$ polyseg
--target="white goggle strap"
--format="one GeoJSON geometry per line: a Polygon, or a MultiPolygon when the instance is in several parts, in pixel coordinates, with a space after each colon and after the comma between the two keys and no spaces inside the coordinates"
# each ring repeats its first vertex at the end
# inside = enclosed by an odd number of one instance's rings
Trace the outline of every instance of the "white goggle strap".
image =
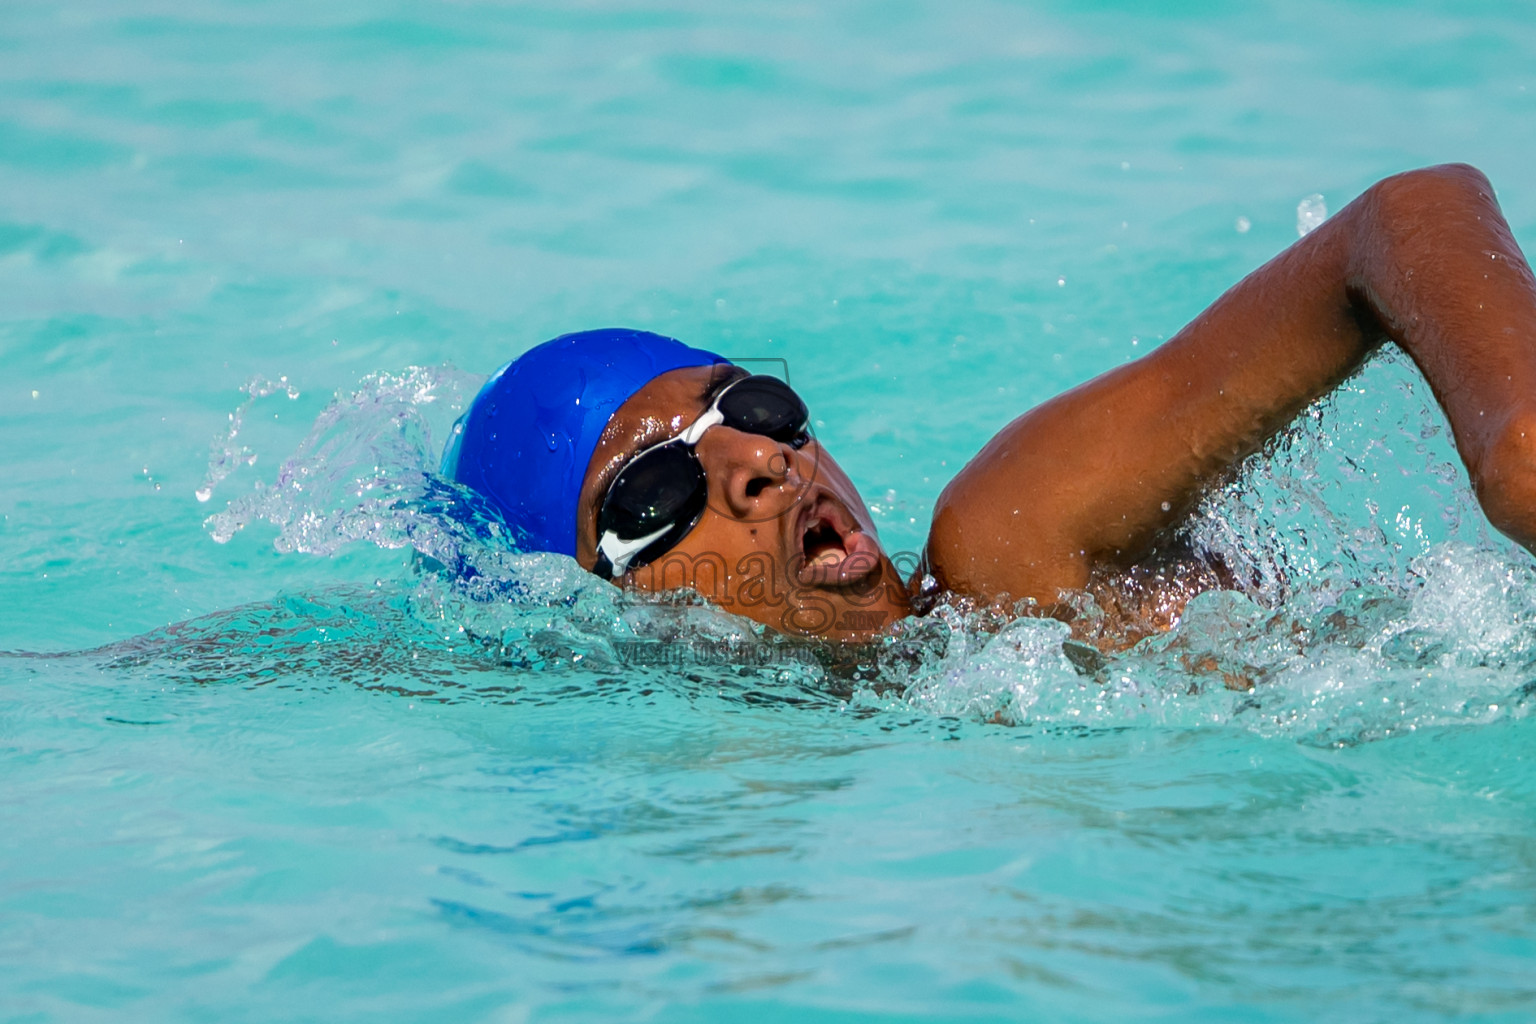
{"type": "Polygon", "coordinates": [[[612,531],[606,531],[598,546],[598,551],[607,558],[612,568],[612,576],[617,577],[624,575],[627,570],[629,561],[638,553],[671,529],[673,524],[668,524],[650,534],[631,540],[622,540],[612,531]]]}
{"type": "Polygon", "coordinates": [[[709,428],[723,422],[725,416],[719,411],[717,398],[716,403],[695,421],[675,439],[681,441],[689,447],[696,447],[704,434],[709,428]]]}

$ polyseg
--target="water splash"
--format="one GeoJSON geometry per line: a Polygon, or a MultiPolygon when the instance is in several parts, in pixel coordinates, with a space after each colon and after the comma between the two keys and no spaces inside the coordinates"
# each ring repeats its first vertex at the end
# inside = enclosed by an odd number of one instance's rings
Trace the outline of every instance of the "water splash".
{"type": "MultiPolygon", "coordinates": [[[[927,656],[914,657],[894,640],[885,661],[886,675],[902,677],[906,702],[938,714],[1038,729],[1231,726],[1317,745],[1350,745],[1435,726],[1479,724],[1529,714],[1536,702],[1536,567],[1526,553],[1489,531],[1445,435],[1444,420],[1405,355],[1384,351],[1362,376],[1306,412],[1297,425],[1206,498],[1185,531],[1190,547],[1229,566],[1248,587],[1207,592],[1190,601],[1174,629],[1153,634],[1118,656],[1074,641],[1067,624],[1027,617],[1000,627],[994,611],[945,606],[930,617],[927,656]]],[[[1092,616],[1092,597],[1076,595],[1083,615],[1092,616]]]]}
{"type": "Polygon", "coordinates": [[[1249,459],[1227,483],[1208,494],[1185,528],[1187,543],[1220,559],[1258,600],[1266,604],[1330,603],[1345,590],[1371,584],[1398,585],[1411,577],[1410,565],[1435,543],[1450,541],[1519,561],[1527,557],[1490,530],[1461,467],[1442,414],[1410,359],[1395,347],[1378,352],[1360,374],[1304,411],[1295,425],[1249,459]]]}
{"type": "Polygon", "coordinates": [[[301,394],[288,380],[285,375],[274,381],[254,376],[241,390],[248,395],[247,400],[229,414],[227,432],[215,438],[212,444],[208,469],[204,482],[195,492],[197,500],[205,503],[211,499],[214,489],[241,465],[254,465],[258,456],[240,440],[245,417],[258,400],[280,392],[285,393],[290,400],[296,400],[301,394]]]}
{"type": "MultiPolygon", "coordinates": [[[[558,555],[521,552],[496,515],[436,472],[438,437],[480,381],[447,367],[374,375],[332,401],[276,475],[207,520],[216,541],[259,519],[277,526],[279,550],[324,555],[356,542],[417,553],[399,580],[381,584],[366,615],[283,604],[295,638],[326,624],[330,637],[366,635],[365,654],[316,654],[314,640],[279,660],[319,679],[354,674],[346,665],[373,665],[370,686],[444,699],[542,699],[546,696],[663,687],[678,693],[756,694],[751,700],[934,716],[1044,730],[1223,727],[1320,745],[1357,744],[1423,728],[1525,716],[1536,698],[1536,574],[1528,556],[1490,532],[1460,471],[1440,413],[1407,358],[1391,349],[1299,421],[1202,502],[1184,531],[1183,543],[1243,581],[1243,589],[1207,591],[1189,603],[1176,625],[1112,656],[1077,637],[1066,623],[951,602],[901,624],[874,648],[830,656],[776,657],[789,642],[686,593],[650,597],[623,593],[558,555]],[[635,663],[635,644],[706,653],[664,665],[635,663]]],[[[201,644],[167,632],[147,655],[189,678],[269,678],[270,642],[201,644]]],[[[271,610],[208,623],[214,633],[274,633],[271,610]]],[[[1102,613],[1085,593],[1073,597],[1084,622],[1102,613]]]]}
{"type": "MultiPolygon", "coordinates": [[[[724,613],[689,592],[652,598],[627,594],[581,569],[567,556],[518,550],[517,538],[484,499],[437,474],[440,437],[484,381],[445,366],[369,375],[354,390],[336,395],[271,481],[262,480],[205,521],[213,540],[222,544],[254,521],[276,526],[275,547],[281,552],[328,556],[356,543],[410,551],[399,580],[381,581],[367,599],[347,598],[349,608],[362,604],[374,609],[366,615],[336,613],[337,620],[393,622],[384,633],[409,650],[412,665],[436,680],[442,673],[427,666],[440,658],[494,672],[536,672],[547,686],[552,678],[616,672],[653,676],[656,670],[633,662],[634,644],[676,648],[685,655],[687,674],[762,681],[799,688],[824,680],[824,672],[814,657],[762,657],[762,649],[785,644],[753,623],[724,613]],[[749,649],[758,653],[747,672],[727,655],[749,649]],[[400,597],[398,608],[381,604],[389,593],[400,597]]],[[[198,663],[193,679],[247,678],[250,672],[224,655],[248,649],[226,635],[214,663],[198,663]]],[[[173,630],[152,647],[172,662],[187,638],[173,630]]],[[[209,630],[249,633],[242,614],[209,619],[209,630]]],[[[382,667],[400,662],[398,649],[386,654],[370,644],[367,658],[382,667]]],[[[317,677],[326,677],[302,645],[283,662],[303,661],[317,677]]],[[[275,613],[264,606],[248,613],[266,619],[275,613]]],[[[303,621],[281,630],[304,634],[303,621]]],[[[328,598],[311,602],[320,609],[333,603],[328,598]]],[[[262,646],[260,661],[276,656],[262,646]]],[[[350,634],[330,626],[331,637],[350,634]]]]}
{"type": "MultiPolygon", "coordinates": [[[[328,555],[353,542],[370,542],[382,548],[409,548],[449,564],[458,564],[467,535],[495,537],[503,527],[467,496],[434,475],[438,453],[434,438],[445,426],[431,422],[457,416],[481,379],[445,365],[437,368],[410,367],[400,374],[370,374],[351,394],[338,394],[319,416],[296,452],[281,464],[273,481],[256,480],[252,492],[237,498],[204,522],[215,542],[224,543],[253,521],[267,521],[279,529],[275,545],[279,551],[328,555]]],[[[252,399],[231,415],[231,437],[210,462],[208,492],[235,468],[226,452],[236,449],[246,465],[255,463],[256,453],[232,448],[242,414],[269,391],[252,391],[252,399]]]]}
{"type": "Polygon", "coordinates": [[[1296,214],[1296,229],[1299,237],[1304,237],[1323,223],[1328,215],[1326,201],[1323,195],[1315,193],[1303,198],[1298,204],[1296,214]]]}

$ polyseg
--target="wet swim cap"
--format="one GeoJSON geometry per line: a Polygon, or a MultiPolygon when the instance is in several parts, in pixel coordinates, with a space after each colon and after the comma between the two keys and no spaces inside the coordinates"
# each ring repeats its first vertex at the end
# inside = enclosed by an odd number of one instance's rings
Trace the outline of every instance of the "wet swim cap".
{"type": "Polygon", "coordinates": [[[635,330],[611,328],[567,334],[540,344],[502,367],[484,386],[456,426],[443,460],[443,474],[489,497],[516,532],[523,549],[575,555],[577,505],[585,475],[601,434],[615,410],[655,377],[675,369],[728,362],[724,358],[656,334],[635,330]]]}

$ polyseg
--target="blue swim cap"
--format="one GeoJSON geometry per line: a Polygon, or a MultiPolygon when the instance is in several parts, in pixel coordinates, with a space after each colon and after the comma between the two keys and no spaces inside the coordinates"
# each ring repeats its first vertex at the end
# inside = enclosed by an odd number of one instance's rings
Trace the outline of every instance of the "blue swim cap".
{"type": "Polygon", "coordinates": [[[674,339],[643,331],[612,328],[565,334],[535,347],[505,365],[490,378],[456,425],[443,461],[442,474],[489,497],[515,532],[522,549],[576,555],[576,509],[586,472],[602,432],[615,410],[654,378],[675,369],[729,362],[716,354],[683,345],[674,339]]]}

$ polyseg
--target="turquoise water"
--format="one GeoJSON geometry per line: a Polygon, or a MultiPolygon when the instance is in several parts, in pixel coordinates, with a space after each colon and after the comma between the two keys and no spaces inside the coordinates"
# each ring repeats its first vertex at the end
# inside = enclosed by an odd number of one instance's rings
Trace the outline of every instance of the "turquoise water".
{"type": "Polygon", "coordinates": [[[1032,403],[1146,350],[1297,235],[1298,204],[1315,193],[1333,210],[1380,176],[1417,164],[1468,159],[1490,174],[1519,240],[1535,246],[1536,8],[1492,2],[681,4],[116,2],[6,5],[0,19],[0,642],[0,930],[0,1018],[7,1020],[1528,1020],[1536,999],[1536,788],[1530,694],[1536,675],[1536,582],[1530,558],[1487,534],[1424,389],[1401,359],[1381,359],[1197,516],[1192,533],[1262,576],[1254,594],[1203,597],[1178,630],[1113,660],[1074,664],[1054,623],[986,624],[946,610],[882,652],[863,680],[789,658],[709,608],[631,602],[553,559],[473,548],[431,515],[430,467],[457,404],[508,355],[556,332],[603,324],[642,325],[738,356],[785,358],[827,444],[872,502],[888,549],[918,547],[938,488],[995,429],[1032,403]],[[689,633],[742,654],[670,667],[625,664],[625,644],[689,633]],[[413,570],[410,549],[471,557],[502,589],[476,593],[413,570]]]}

